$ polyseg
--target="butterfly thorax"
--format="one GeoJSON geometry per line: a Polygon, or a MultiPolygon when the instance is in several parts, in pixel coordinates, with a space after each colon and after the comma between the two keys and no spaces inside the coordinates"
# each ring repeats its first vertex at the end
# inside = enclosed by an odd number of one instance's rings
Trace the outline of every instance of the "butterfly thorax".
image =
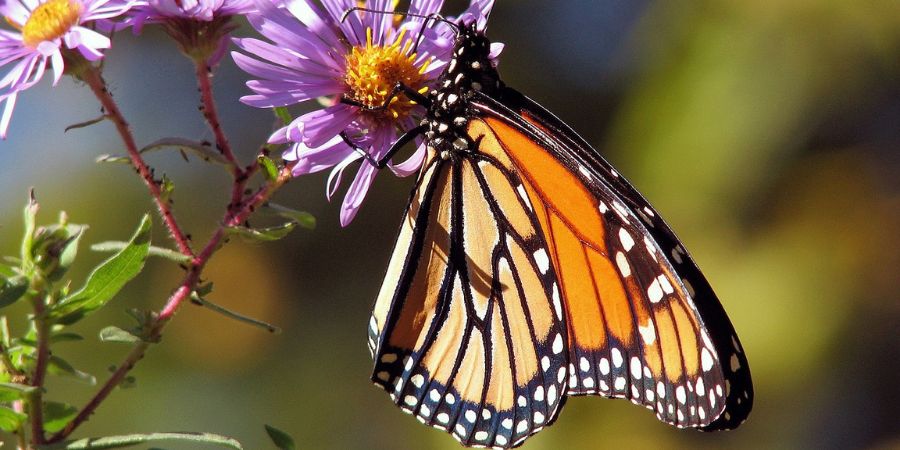
{"type": "Polygon", "coordinates": [[[437,87],[428,94],[431,102],[426,120],[428,128],[425,134],[434,148],[446,159],[453,152],[471,151],[475,144],[468,136],[466,130],[471,113],[469,101],[474,97],[483,94],[490,96],[502,86],[498,73],[490,56],[491,43],[484,35],[482,31],[477,30],[474,23],[466,25],[461,23],[452,58],[443,74],[438,80],[437,87]]]}

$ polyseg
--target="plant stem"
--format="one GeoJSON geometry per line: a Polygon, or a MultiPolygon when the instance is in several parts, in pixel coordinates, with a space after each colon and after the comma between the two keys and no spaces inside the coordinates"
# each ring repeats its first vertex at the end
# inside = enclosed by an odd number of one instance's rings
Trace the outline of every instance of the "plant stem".
{"type": "Polygon", "coordinates": [[[227,227],[238,225],[244,221],[276,191],[290,179],[290,169],[284,169],[277,179],[266,185],[243,201],[229,209],[220,225],[199,254],[195,258],[187,273],[178,288],[169,298],[166,304],[150,326],[150,332],[148,338],[135,346],[100,389],[81,410],[76,417],[61,430],[46,441],[52,443],[63,440],[91,416],[103,401],[144,355],[150,344],[159,340],[163,330],[184,300],[188,299],[196,287],[203,269],[224,239],[227,227]]]}
{"type": "Polygon", "coordinates": [[[231,164],[233,173],[236,179],[241,176],[243,171],[240,166],[233,152],[229,142],[221,126],[212,91],[211,76],[210,68],[206,62],[195,60],[195,74],[198,81],[201,98],[201,110],[203,115],[214,134],[217,148],[228,161],[231,164]]]}
{"type": "Polygon", "coordinates": [[[207,123],[214,134],[217,148],[230,164],[231,171],[235,181],[233,185],[231,201],[228,208],[233,209],[241,202],[246,183],[256,170],[258,166],[256,160],[246,168],[242,168],[235,156],[229,141],[222,128],[214,98],[211,80],[212,76],[210,67],[206,60],[194,59],[196,77],[198,82],[201,99],[201,111],[207,123]]]}
{"type": "Polygon", "coordinates": [[[43,387],[48,367],[50,355],[49,343],[50,339],[50,325],[45,317],[46,303],[46,290],[41,276],[37,275],[33,278],[31,289],[37,292],[32,300],[34,312],[34,324],[36,333],[37,349],[35,368],[29,384],[37,389],[33,392],[28,401],[30,411],[29,416],[31,424],[32,443],[40,445],[45,443],[45,436],[43,424],[43,387]]]}
{"type": "Polygon", "coordinates": [[[132,164],[147,186],[163,220],[171,236],[182,253],[190,256],[194,255],[186,236],[179,226],[172,212],[170,203],[163,198],[160,182],[154,179],[152,171],[143,159],[138,149],[128,124],[113,98],[107,89],[99,69],[90,65],[80,76],[86,82],[102,105],[108,118],[114,123],[131,159],[132,164]]]}

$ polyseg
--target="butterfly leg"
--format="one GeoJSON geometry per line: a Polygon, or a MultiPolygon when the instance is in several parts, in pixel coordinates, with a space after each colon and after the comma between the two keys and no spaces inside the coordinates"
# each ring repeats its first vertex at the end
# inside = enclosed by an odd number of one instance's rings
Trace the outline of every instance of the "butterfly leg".
{"type": "Polygon", "coordinates": [[[421,125],[405,132],[391,147],[383,157],[377,160],[372,157],[364,148],[352,141],[343,130],[339,135],[344,141],[344,142],[362,156],[365,160],[378,169],[382,169],[386,166],[388,161],[404,146],[423,133],[427,129],[427,125],[421,125]]]}
{"type": "Polygon", "coordinates": [[[423,106],[428,107],[431,103],[430,99],[425,95],[406,85],[401,82],[397,82],[381,106],[371,106],[347,97],[342,97],[340,102],[351,106],[355,106],[368,111],[382,111],[388,108],[391,102],[400,94],[404,94],[412,101],[423,106]]]}

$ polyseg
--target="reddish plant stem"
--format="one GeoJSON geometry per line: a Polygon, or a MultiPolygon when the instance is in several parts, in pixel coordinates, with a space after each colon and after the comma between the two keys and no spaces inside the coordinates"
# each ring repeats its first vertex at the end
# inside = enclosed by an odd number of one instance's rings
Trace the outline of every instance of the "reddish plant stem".
{"type": "Polygon", "coordinates": [[[76,417],[60,431],[47,440],[48,444],[63,440],[89,418],[115,387],[119,385],[129,372],[144,355],[152,342],[158,341],[164,328],[180,306],[195,289],[203,269],[222,242],[226,235],[226,228],[240,224],[244,221],[277,190],[290,179],[290,170],[284,169],[277,179],[261,188],[242,202],[237,203],[227,211],[222,223],[198,255],[194,258],[193,262],[181,283],[149,327],[149,336],[143,341],[135,346],[100,389],[81,410],[76,417]]]}
{"type": "Polygon", "coordinates": [[[214,98],[211,80],[212,76],[208,63],[204,60],[194,59],[195,67],[195,75],[198,81],[201,100],[201,111],[208,125],[214,134],[217,148],[229,163],[231,171],[235,181],[232,188],[231,200],[228,206],[229,210],[233,210],[242,200],[246,183],[259,167],[256,161],[243,169],[235,156],[228,139],[221,126],[214,98]]]}
{"type": "Polygon", "coordinates": [[[147,186],[171,237],[175,242],[180,252],[186,255],[193,256],[194,254],[188,239],[179,226],[171,210],[170,204],[163,197],[160,183],[154,179],[152,171],[141,156],[127,122],[107,89],[99,69],[91,66],[81,74],[81,78],[86,82],[102,105],[108,118],[114,123],[131,159],[132,164],[147,186]]]}
{"type": "Polygon", "coordinates": [[[210,68],[207,63],[203,61],[195,60],[195,74],[198,81],[201,98],[201,110],[203,115],[214,134],[217,148],[230,164],[235,178],[241,177],[243,171],[233,152],[228,139],[223,130],[219,119],[212,91],[210,68]]]}

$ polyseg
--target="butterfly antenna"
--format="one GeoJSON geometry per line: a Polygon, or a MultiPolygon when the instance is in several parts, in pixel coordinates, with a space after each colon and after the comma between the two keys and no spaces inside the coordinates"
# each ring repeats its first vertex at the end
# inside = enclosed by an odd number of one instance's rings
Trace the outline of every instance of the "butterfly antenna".
{"type": "Polygon", "coordinates": [[[424,19],[418,33],[415,43],[410,53],[416,53],[419,44],[422,42],[425,29],[429,26],[429,22],[435,23],[442,22],[451,27],[458,36],[460,32],[459,25],[437,13],[430,14],[426,15],[408,12],[400,12],[394,11],[378,10],[362,7],[354,7],[345,11],[341,18],[342,24],[350,14],[354,12],[366,12],[375,14],[396,15],[407,17],[412,17],[424,19]]]}

